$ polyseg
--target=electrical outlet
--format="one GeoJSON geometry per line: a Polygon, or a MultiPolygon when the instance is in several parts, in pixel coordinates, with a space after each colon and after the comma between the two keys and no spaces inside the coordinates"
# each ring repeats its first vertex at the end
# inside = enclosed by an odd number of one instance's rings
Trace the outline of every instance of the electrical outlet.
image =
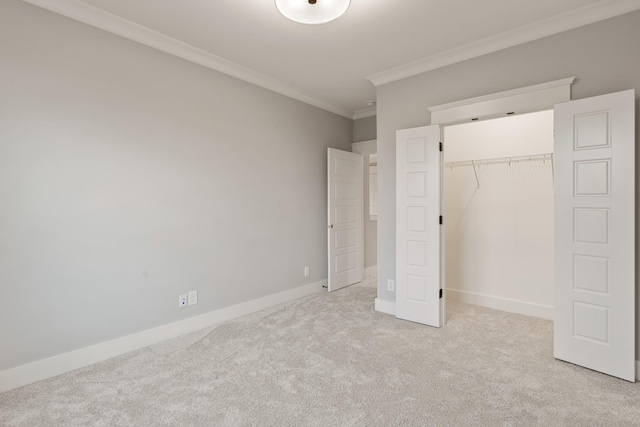
{"type": "Polygon", "coordinates": [[[310,275],[310,268],[309,266],[305,266],[304,269],[304,277],[309,277],[310,275]]]}
{"type": "Polygon", "coordinates": [[[188,304],[189,306],[197,304],[198,300],[198,296],[197,291],[190,291],[188,294],[188,304]]]}
{"type": "Polygon", "coordinates": [[[179,296],[179,307],[186,307],[187,305],[187,295],[185,294],[183,294],[179,296]]]}
{"type": "Polygon", "coordinates": [[[395,281],[391,279],[388,279],[387,284],[387,290],[392,292],[395,291],[395,281]]]}

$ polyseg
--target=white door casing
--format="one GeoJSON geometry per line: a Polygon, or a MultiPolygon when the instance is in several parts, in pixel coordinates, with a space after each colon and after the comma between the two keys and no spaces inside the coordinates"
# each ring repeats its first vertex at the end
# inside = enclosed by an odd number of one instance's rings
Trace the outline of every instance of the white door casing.
{"type": "Polygon", "coordinates": [[[443,325],[444,309],[444,301],[441,297],[441,267],[440,263],[441,243],[440,207],[441,203],[441,178],[440,125],[429,126],[397,131],[396,140],[396,317],[436,327],[443,325]]]}
{"type": "Polygon", "coordinates": [[[328,292],[333,291],[361,281],[363,277],[364,248],[363,243],[363,156],[359,154],[328,148],[328,292]]]}
{"type": "Polygon", "coordinates": [[[554,187],[554,242],[554,354],[556,358],[630,381],[635,381],[635,155],[635,92],[630,90],[611,94],[557,104],[555,108],[554,187]]]}

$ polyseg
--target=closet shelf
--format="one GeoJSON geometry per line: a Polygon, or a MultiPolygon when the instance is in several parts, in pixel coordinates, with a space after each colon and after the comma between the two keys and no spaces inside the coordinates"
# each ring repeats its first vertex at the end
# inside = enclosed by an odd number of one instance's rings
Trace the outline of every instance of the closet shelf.
{"type": "Polygon", "coordinates": [[[477,160],[459,161],[449,162],[445,163],[445,167],[450,168],[474,166],[472,167],[496,164],[507,164],[527,162],[540,161],[544,162],[549,161],[553,161],[553,153],[548,153],[546,154],[542,154],[519,156],[506,157],[482,159],[477,160]]]}
{"type": "Polygon", "coordinates": [[[519,156],[505,157],[463,161],[447,162],[443,165],[448,168],[466,167],[470,166],[473,167],[478,190],[480,186],[477,169],[481,166],[500,164],[508,164],[510,167],[513,163],[536,162],[541,162],[546,163],[548,160],[551,164],[552,178],[554,180],[553,153],[545,153],[547,154],[542,154],[519,156]]]}

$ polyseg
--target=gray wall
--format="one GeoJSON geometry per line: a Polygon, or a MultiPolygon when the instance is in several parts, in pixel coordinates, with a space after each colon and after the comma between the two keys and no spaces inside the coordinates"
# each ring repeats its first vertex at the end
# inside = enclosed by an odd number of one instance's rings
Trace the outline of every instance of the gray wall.
{"type": "Polygon", "coordinates": [[[372,116],[354,120],[353,125],[353,142],[360,142],[364,141],[375,140],[377,136],[377,127],[376,116],[372,116]]]}
{"type": "Polygon", "coordinates": [[[16,0],[3,0],[0,4],[0,324],[0,370],[325,279],[327,267],[326,240],[326,147],[350,151],[352,121],[73,21],[16,0]],[[199,290],[199,305],[178,309],[178,294],[199,290]],[[311,267],[311,277],[303,278],[303,266],[311,267]]]}
{"type": "MultiPolygon", "coordinates": [[[[395,277],[395,130],[431,124],[427,108],[430,106],[573,76],[578,77],[572,88],[572,99],[577,99],[636,88],[636,95],[640,97],[640,57],[638,45],[640,38],[640,11],[625,15],[453,65],[382,86],[377,90],[378,156],[379,166],[378,277],[378,298],[393,302],[396,295],[386,290],[386,280],[395,277]]],[[[640,124],[640,108],[636,104],[637,120],[640,124]]]]}

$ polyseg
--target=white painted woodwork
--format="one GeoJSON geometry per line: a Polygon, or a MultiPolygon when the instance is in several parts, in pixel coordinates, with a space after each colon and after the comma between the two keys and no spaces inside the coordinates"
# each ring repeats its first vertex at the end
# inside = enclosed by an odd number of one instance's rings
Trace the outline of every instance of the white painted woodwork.
{"type": "MultiPolygon", "coordinates": [[[[640,5],[634,0],[612,1],[600,0],[570,11],[518,28],[473,41],[464,45],[457,46],[445,51],[441,51],[430,56],[398,66],[367,76],[370,81],[377,87],[413,76],[495,52],[585,25],[635,10],[639,9],[640,5]]],[[[425,43],[426,38],[419,38],[420,42],[425,43]]],[[[438,33],[440,37],[435,39],[442,39],[442,33],[438,33]]],[[[460,30],[460,26],[456,25],[455,29],[460,30]]],[[[483,5],[489,3],[483,1],[483,5]]],[[[525,4],[521,2],[520,7],[525,4]]]]}
{"type": "Polygon", "coordinates": [[[396,131],[396,317],[432,326],[439,327],[443,324],[443,301],[440,297],[440,262],[441,242],[439,218],[440,214],[441,172],[440,126],[435,125],[424,127],[396,131]]]}
{"type": "Polygon", "coordinates": [[[117,356],[191,333],[276,306],[302,298],[323,292],[327,281],[320,281],[216,310],[185,319],[77,349],[16,367],[0,371],[0,393],[50,378],[110,359],[117,356]]]}
{"type": "Polygon", "coordinates": [[[355,142],[351,144],[352,148],[352,152],[364,155],[369,155],[377,153],[377,140],[369,140],[365,141],[355,142]]]}
{"type": "Polygon", "coordinates": [[[377,214],[378,210],[377,205],[377,161],[374,155],[369,156],[369,197],[369,221],[377,221],[377,214]]]}
{"type": "Polygon", "coordinates": [[[575,81],[575,76],[564,79],[558,80],[501,92],[430,107],[431,119],[431,124],[449,124],[465,122],[471,119],[485,119],[503,116],[507,113],[521,113],[545,110],[558,103],[569,101],[571,97],[571,84],[575,81]]]}
{"type": "Polygon", "coordinates": [[[363,157],[359,154],[328,148],[328,291],[333,291],[361,281],[363,277],[364,252],[363,241],[363,157]]]}
{"type": "Polygon", "coordinates": [[[368,195],[369,203],[369,221],[377,221],[377,140],[356,142],[352,143],[352,152],[364,155],[368,155],[369,158],[368,165],[364,165],[368,168],[368,183],[369,191],[368,195]]]}
{"type": "Polygon", "coordinates": [[[361,109],[355,110],[352,117],[353,120],[356,120],[368,117],[375,116],[377,113],[377,109],[375,105],[374,106],[368,107],[361,109]]]}
{"type": "Polygon", "coordinates": [[[635,187],[635,155],[634,90],[616,93],[559,104],[555,109],[555,244],[554,301],[555,305],[554,352],[556,358],[630,381],[635,381],[635,187]]]}
{"type": "Polygon", "coordinates": [[[465,24],[460,23],[460,6],[453,2],[439,2],[436,12],[430,2],[413,1],[397,7],[396,2],[364,1],[335,24],[342,29],[323,35],[322,44],[313,49],[299,49],[295,46],[312,46],[317,40],[316,31],[299,31],[297,24],[289,23],[278,13],[273,1],[194,1],[186,9],[176,0],[22,0],[32,4],[156,49],[349,118],[355,119],[375,114],[375,108],[362,108],[366,102],[375,99],[375,89],[359,82],[366,75],[376,86],[483,55],[632,11],[640,8],[638,0],[574,0],[570,1],[544,0],[519,3],[517,8],[504,9],[504,1],[498,0],[465,3],[465,24]],[[254,40],[267,40],[283,55],[265,55],[263,46],[254,40]],[[242,37],[237,30],[250,24],[252,37],[242,37]],[[335,58],[340,58],[340,67],[320,67],[316,64],[333,62],[335,58]],[[441,40],[460,41],[443,52],[441,40]],[[282,61],[281,57],[295,57],[295,61],[282,61]],[[405,58],[411,62],[399,63],[397,58],[405,58]],[[487,20],[491,21],[492,30],[488,33],[487,20]],[[378,31],[382,27],[395,29],[391,31],[378,31]],[[425,51],[433,54],[423,59],[425,51]],[[312,94],[323,94],[320,100],[312,94]],[[409,37],[406,28],[412,28],[409,37]],[[291,44],[292,36],[298,42],[291,44]]]}

